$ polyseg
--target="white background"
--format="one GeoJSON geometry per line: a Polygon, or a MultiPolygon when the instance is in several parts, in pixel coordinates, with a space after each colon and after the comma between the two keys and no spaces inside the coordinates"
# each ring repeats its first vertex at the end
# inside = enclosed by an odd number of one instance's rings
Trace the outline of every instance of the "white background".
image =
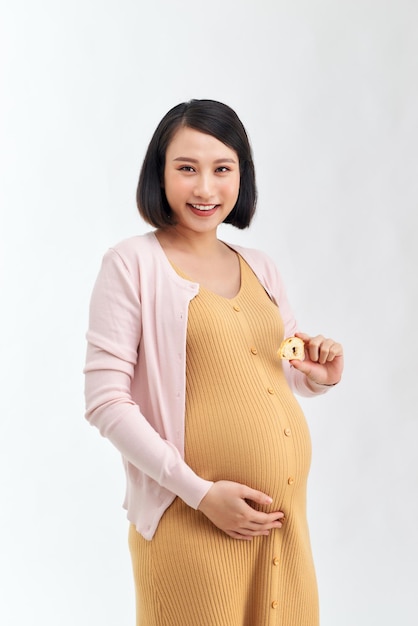
{"type": "Polygon", "coordinates": [[[226,227],[220,235],[227,240],[265,249],[279,265],[302,330],[334,336],[346,345],[346,371],[343,383],[324,397],[302,401],[311,429],[314,449],[309,496],[309,518],[321,597],[322,626],[415,626],[418,622],[416,563],[418,559],[416,356],[417,253],[416,242],[418,111],[418,4],[413,0],[237,0],[204,2],[120,0],[9,0],[0,4],[1,117],[1,237],[0,622],[6,626],[133,626],[134,595],[127,544],[127,525],[121,505],[125,481],[118,453],[85,422],[82,373],[89,296],[104,250],[121,239],[147,230],[135,211],[135,189],[141,161],[155,125],[169,108],[191,97],[221,99],[236,110],[247,128],[254,148],[260,194],[257,218],[250,230],[242,232],[226,227]]]}

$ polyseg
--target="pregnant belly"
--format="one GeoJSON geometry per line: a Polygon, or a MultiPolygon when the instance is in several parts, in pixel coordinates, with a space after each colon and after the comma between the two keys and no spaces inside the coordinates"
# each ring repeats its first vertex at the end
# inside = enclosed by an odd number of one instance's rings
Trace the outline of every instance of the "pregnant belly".
{"type": "Polygon", "coordinates": [[[273,498],[273,505],[279,506],[289,485],[294,489],[305,488],[310,462],[311,451],[309,433],[303,413],[294,396],[290,393],[284,398],[260,398],[257,412],[249,411],[245,404],[237,402],[226,411],[220,406],[214,411],[208,412],[204,417],[194,412],[189,405],[186,417],[185,460],[199,476],[211,481],[228,480],[241,483],[262,491],[273,498]]]}

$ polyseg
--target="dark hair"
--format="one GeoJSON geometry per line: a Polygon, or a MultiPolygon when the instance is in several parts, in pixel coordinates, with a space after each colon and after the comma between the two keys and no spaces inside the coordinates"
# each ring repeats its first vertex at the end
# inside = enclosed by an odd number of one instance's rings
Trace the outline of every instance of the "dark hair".
{"type": "Polygon", "coordinates": [[[212,100],[191,100],[174,107],[165,115],[157,127],[148,147],[141,170],[137,190],[137,204],[139,212],[145,221],[155,227],[165,227],[173,224],[170,207],[167,201],[163,186],[165,162],[167,148],[175,133],[181,127],[188,127],[213,136],[236,152],[239,158],[240,178],[239,194],[234,208],[224,221],[242,229],[249,226],[256,209],[257,193],[252,152],[246,131],[238,116],[228,105],[212,100]]]}

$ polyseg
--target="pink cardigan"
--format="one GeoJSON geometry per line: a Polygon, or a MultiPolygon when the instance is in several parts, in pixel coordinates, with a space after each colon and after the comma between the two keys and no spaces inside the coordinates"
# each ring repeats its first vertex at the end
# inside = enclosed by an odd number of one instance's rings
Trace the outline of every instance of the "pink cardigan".
{"type": "MultiPolygon", "coordinates": [[[[189,301],[199,292],[199,284],[181,278],[172,267],[154,233],[129,238],[106,252],[91,298],[87,354],[85,370],[86,418],[121,451],[126,472],[127,484],[124,504],[128,518],[146,539],[151,539],[165,510],[177,495],[195,510],[213,483],[197,476],[184,460],[185,373],[187,319],[189,301]]],[[[270,296],[279,305],[285,328],[285,336],[292,336],[297,329],[279,274],[271,260],[261,252],[236,246],[231,246],[247,261],[270,296]]],[[[292,389],[305,396],[326,392],[326,387],[310,388],[305,377],[285,362],[285,372],[292,389]]]]}

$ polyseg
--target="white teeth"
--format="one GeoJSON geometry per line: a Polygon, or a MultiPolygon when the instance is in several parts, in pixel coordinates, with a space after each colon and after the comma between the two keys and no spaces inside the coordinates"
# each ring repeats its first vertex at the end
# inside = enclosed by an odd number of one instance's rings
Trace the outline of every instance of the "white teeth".
{"type": "Polygon", "coordinates": [[[201,211],[208,211],[213,209],[217,206],[216,204],[212,205],[208,205],[192,204],[193,208],[197,209],[201,211]]]}

